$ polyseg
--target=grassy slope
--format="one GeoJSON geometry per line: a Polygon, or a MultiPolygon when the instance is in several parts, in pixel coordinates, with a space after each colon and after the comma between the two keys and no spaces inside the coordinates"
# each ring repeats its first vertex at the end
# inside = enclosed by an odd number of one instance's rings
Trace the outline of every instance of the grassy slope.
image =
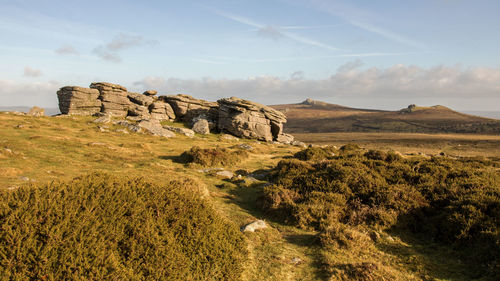
{"type": "MultiPolygon", "coordinates": [[[[258,183],[249,186],[223,180],[197,171],[198,166],[186,166],[176,162],[176,158],[184,151],[195,145],[205,148],[216,146],[227,147],[240,143],[247,143],[255,147],[248,159],[228,169],[233,170],[244,169],[248,171],[271,168],[280,160],[297,152],[298,148],[290,146],[259,143],[250,140],[230,141],[221,139],[219,135],[197,136],[191,139],[183,136],[167,139],[141,134],[115,132],[122,127],[107,125],[109,132],[100,132],[97,124],[92,123],[93,117],[48,117],[36,118],[0,113],[0,188],[12,188],[25,183],[27,179],[41,183],[48,182],[55,179],[69,179],[79,175],[95,171],[106,171],[118,175],[140,175],[156,181],[175,178],[189,178],[199,182],[200,188],[208,188],[209,197],[220,213],[239,226],[261,217],[270,222],[272,228],[254,233],[246,234],[250,255],[242,280],[321,280],[325,278],[322,266],[319,262],[322,253],[316,243],[315,232],[309,232],[275,222],[264,214],[259,207],[261,188],[258,183]],[[302,261],[298,264],[294,264],[294,257],[302,261]]],[[[369,255],[376,259],[395,272],[402,279],[413,279],[415,272],[444,280],[457,280],[468,279],[459,261],[440,249],[426,243],[399,236],[396,232],[382,236],[390,235],[396,239],[382,239],[374,252],[360,254],[364,257],[339,252],[331,258],[356,261],[369,255]]]]}
{"type": "Polygon", "coordinates": [[[500,134],[500,120],[491,119],[469,115],[457,112],[443,106],[423,107],[415,107],[411,113],[403,113],[399,111],[393,111],[371,110],[350,108],[332,104],[322,103],[317,104],[296,104],[276,105],[272,107],[282,111],[287,115],[288,120],[284,130],[293,133],[362,132],[400,132],[423,133],[469,133],[500,134]],[[314,122],[314,126],[311,126],[311,122],[314,122]]]}

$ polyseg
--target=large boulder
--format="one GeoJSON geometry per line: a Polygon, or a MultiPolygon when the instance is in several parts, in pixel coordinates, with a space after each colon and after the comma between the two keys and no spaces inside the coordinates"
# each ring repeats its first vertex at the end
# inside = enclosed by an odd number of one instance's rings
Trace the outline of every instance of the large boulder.
{"type": "Polygon", "coordinates": [[[218,119],[218,127],[220,131],[227,132],[240,137],[270,141],[277,140],[283,133],[283,124],[286,123],[286,116],[281,112],[261,104],[241,99],[235,97],[219,99],[218,102],[219,106],[218,119]]]}
{"type": "Polygon", "coordinates": [[[132,102],[129,100],[127,90],[126,88],[120,85],[102,82],[95,82],[90,85],[90,88],[98,90],[100,94],[99,97],[102,103],[102,107],[101,112],[107,114],[113,115],[114,116],[123,117],[127,116],[129,110],[132,106],[132,102]]]}
{"type": "Polygon", "coordinates": [[[86,88],[75,86],[67,86],[60,89],[57,93],[58,98],[59,102],[59,108],[62,114],[77,115],[93,115],[100,112],[102,104],[99,99],[100,93],[98,89],[94,89],[86,88]]]}
{"type": "Polygon", "coordinates": [[[171,105],[177,119],[184,122],[192,124],[194,119],[203,116],[209,123],[214,129],[216,126],[218,110],[218,104],[215,102],[211,102],[199,99],[194,98],[188,95],[178,94],[180,95],[173,95],[161,96],[158,98],[164,101],[171,105]]]}
{"type": "Polygon", "coordinates": [[[170,105],[162,100],[155,100],[150,106],[149,104],[149,109],[152,120],[153,119],[162,121],[163,120],[174,120],[176,117],[176,113],[175,115],[174,111],[170,105]]]}
{"type": "Polygon", "coordinates": [[[210,129],[208,121],[205,119],[201,118],[197,120],[196,120],[193,125],[192,130],[197,133],[202,134],[208,134],[210,133],[210,129]]]}

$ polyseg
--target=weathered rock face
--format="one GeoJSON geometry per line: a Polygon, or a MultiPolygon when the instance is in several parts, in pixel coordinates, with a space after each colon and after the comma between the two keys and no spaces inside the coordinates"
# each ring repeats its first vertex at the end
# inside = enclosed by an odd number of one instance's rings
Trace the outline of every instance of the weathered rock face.
{"type": "Polygon", "coordinates": [[[79,115],[92,115],[97,113],[101,111],[101,107],[102,103],[98,98],[100,94],[97,89],[92,89],[74,86],[67,86],[60,89],[57,93],[58,98],[59,102],[59,108],[62,114],[79,115]]]}
{"type": "Polygon", "coordinates": [[[123,117],[127,116],[129,110],[132,106],[132,102],[129,100],[127,90],[126,88],[120,85],[102,82],[95,82],[90,85],[90,88],[97,89],[100,93],[99,98],[102,102],[101,112],[107,114],[119,117],[123,117]]]}
{"type": "Polygon", "coordinates": [[[277,140],[283,133],[283,125],[286,121],[285,115],[279,111],[263,105],[249,101],[240,99],[235,97],[231,97],[218,100],[219,107],[218,120],[218,126],[219,130],[228,132],[232,134],[240,137],[257,139],[267,141],[277,140]]]}
{"type": "Polygon", "coordinates": [[[62,87],[58,92],[59,104],[60,109],[63,114],[80,115],[94,115],[98,113],[102,113],[106,115],[121,117],[129,116],[141,119],[171,120],[175,120],[175,113],[169,104],[155,97],[156,91],[152,90],[147,91],[143,94],[128,92],[126,88],[121,85],[101,82],[91,83],[90,88],[85,88],[73,86],[62,87]]]}
{"type": "Polygon", "coordinates": [[[189,123],[193,123],[193,120],[198,117],[203,116],[208,121],[212,128],[216,127],[217,118],[218,110],[218,104],[215,102],[210,102],[203,100],[194,98],[188,95],[178,94],[180,95],[174,95],[162,96],[158,98],[170,104],[174,112],[176,117],[181,121],[189,123]]]}

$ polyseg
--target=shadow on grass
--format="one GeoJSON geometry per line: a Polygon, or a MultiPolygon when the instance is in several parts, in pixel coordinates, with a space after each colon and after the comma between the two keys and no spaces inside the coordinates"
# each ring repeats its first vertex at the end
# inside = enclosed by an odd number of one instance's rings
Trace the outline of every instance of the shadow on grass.
{"type": "MultiPolygon", "coordinates": [[[[312,261],[310,265],[314,268],[314,280],[328,280],[328,276],[324,268],[319,251],[320,246],[318,242],[318,238],[315,234],[305,233],[293,230],[292,225],[287,224],[281,219],[274,215],[272,215],[265,211],[262,206],[263,196],[263,184],[253,184],[249,186],[245,186],[243,183],[231,182],[237,186],[226,191],[230,196],[226,199],[239,206],[251,215],[259,219],[263,219],[271,224],[276,226],[281,233],[283,238],[286,242],[306,249],[307,255],[312,261]],[[280,229],[280,225],[285,227],[280,229]]],[[[253,171],[252,175],[267,173],[269,171],[263,170],[253,171]]]]}
{"type": "Polygon", "coordinates": [[[164,155],[166,156],[160,156],[157,158],[164,160],[169,160],[175,163],[182,164],[187,164],[184,162],[183,161],[180,156],[168,155],[164,155]]]}

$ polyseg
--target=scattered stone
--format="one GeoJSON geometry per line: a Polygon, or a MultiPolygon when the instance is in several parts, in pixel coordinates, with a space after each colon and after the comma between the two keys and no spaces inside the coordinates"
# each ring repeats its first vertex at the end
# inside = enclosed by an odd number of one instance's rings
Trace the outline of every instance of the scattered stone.
{"type": "Polygon", "coordinates": [[[138,126],[130,123],[130,122],[123,120],[116,122],[116,124],[126,127],[129,130],[133,132],[140,132],[142,131],[141,127],[138,126]]]}
{"type": "Polygon", "coordinates": [[[92,142],[87,145],[89,146],[106,146],[106,145],[105,143],[97,142],[92,142]]]}
{"type": "Polygon", "coordinates": [[[100,117],[94,120],[93,122],[96,123],[110,123],[111,121],[111,117],[110,115],[106,115],[101,117],[100,117]]]}
{"type": "Polygon", "coordinates": [[[257,220],[253,222],[242,227],[241,230],[243,232],[254,232],[257,230],[264,229],[268,227],[266,223],[262,220],[257,220]]]}
{"type": "Polygon", "coordinates": [[[231,171],[224,170],[216,172],[216,175],[220,177],[227,178],[225,179],[230,179],[234,177],[234,175],[231,171]]]}
{"type": "Polygon", "coordinates": [[[102,132],[109,132],[109,131],[106,127],[98,126],[99,131],[102,132]]]}
{"type": "Polygon", "coordinates": [[[209,134],[210,132],[209,124],[207,120],[205,119],[198,119],[193,125],[192,130],[197,133],[202,134],[209,134]]]}
{"type": "Polygon", "coordinates": [[[253,147],[251,145],[244,143],[237,145],[238,148],[250,151],[251,150],[253,150],[253,147]]]}
{"type": "Polygon", "coordinates": [[[129,132],[125,129],[118,129],[115,131],[121,133],[125,134],[129,134],[129,132]]]}
{"type": "Polygon", "coordinates": [[[144,92],[143,95],[149,96],[153,96],[157,94],[158,92],[155,90],[148,90],[144,92]]]}
{"type": "Polygon", "coordinates": [[[291,142],[291,145],[296,146],[297,146],[305,148],[308,146],[304,143],[299,141],[295,141],[291,142]]]}
{"type": "Polygon", "coordinates": [[[158,121],[148,120],[142,120],[136,125],[139,127],[152,134],[152,135],[159,136],[167,138],[174,137],[175,133],[162,127],[160,123],[158,121]]]}
{"type": "Polygon", "coordinates": [[[280,143],[289,144],[293,142],[294,140],[294,136],[291,136],[293,135],[283,133],[283,134],[278,135],[278,138],[277,136],[276,141],[280,143]]]}
{"type": "Polygon", "coordinates": [[[27,114],[28,116],[39,117],[44,116],[45,114],[45,110],[42,108],[35,106],[31,108],[27,114]]]}
{"type": "Polygon", "coordinates": [[[224,140],[233,141],[239,141],[239,138],[236,137],[229,134],[222,134],[224,135],[220,136],[220,139],[224,140]]]}
{"type": "Polygon", "coordinates": [[[186,136],[191,138],[194,137],[195,133],[194,131],[190,129],[177,127],[171,126],[164,126],[162,127],[173,132],[185,135],[186,136]]]}
{"type": "Polygon", "coordinates": [[[301,264],[303,261],[303,260],[298,257],[294,257],[290,262],[290,264],[297,265],[301,264]]]}
{"type": "Polygon", "coordinates": [[[30,178],[23,176],[18,178],[21,180],[24,181],[30,181],[30,178]]]}

